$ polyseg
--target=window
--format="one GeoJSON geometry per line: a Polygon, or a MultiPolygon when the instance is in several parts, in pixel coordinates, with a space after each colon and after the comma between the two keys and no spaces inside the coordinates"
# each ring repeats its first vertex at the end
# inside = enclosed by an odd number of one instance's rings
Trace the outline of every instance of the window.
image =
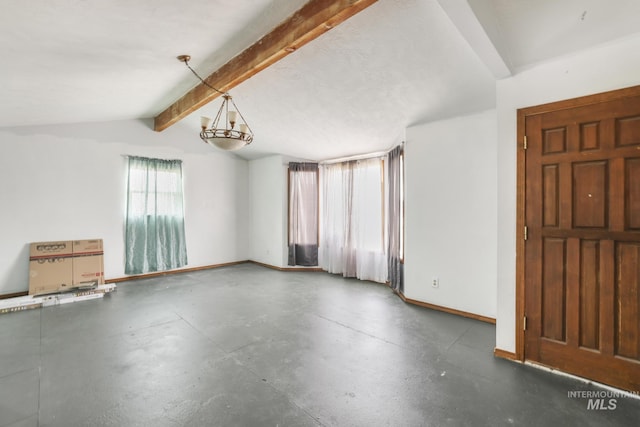
{"type": "Polygon", "coordinates": [[[127,201],[125,225],[125,274],[138,274],[157,271],[162,271],[181,267],[187,264],[186,245],[184,227],[182,164],[181,160],[167,160],[138,157],[129,157],[128,164],[127,201]]]}
{"type": "Polygon", "coordinates": [[[296,265],[305,266],[318,266],[318,165],[314,163],[289,163],[289,197],[288,264],[292,266],[296,265]]]}
{"type": "Polygon", "coordinates": [[[355,277],[384,283],[387,279],[387,264],[384,240],[385,230],[384,226],[383,161],[379,158],[323,165],[322,184],[321,230],[320,261],[321,267],[329,272],[342,274],[346,277],[355,277]]]}

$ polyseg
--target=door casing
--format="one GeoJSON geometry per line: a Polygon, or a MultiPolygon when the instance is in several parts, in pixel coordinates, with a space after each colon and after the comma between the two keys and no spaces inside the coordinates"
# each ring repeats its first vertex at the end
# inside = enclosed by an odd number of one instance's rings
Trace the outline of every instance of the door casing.
{"type": "Polygon", "coordinates": [[[591,105],[623,98],[640,96],[640,85],[627,88],[560,101],[519,109],[517,111],[517,199],[516,208],[517,212],[516,223],[516,316],[515,320],[516,330],[516,344],[515,359],[524,362],[527,358],[525,352],[525,331],[524,327],[525,305],[525,235],[526,217],[525,213],[526,203],[526,162],[525,139],[525,125],[527,116],[591,105]]]}

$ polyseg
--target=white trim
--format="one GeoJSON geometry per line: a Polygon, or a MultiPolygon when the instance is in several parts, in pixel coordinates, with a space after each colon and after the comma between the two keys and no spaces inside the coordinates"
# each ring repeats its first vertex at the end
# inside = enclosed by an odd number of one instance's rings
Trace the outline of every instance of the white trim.
{"type": "Polygon", "coordinates": [[[640,400],[640,389],[634,393],[607,385],[582,377],[578,376],[556,369],[552,368],[532,362],[527,360],[523,364],[534,368],[549,372],[558,375],[576,380],[586,384],[590,384],[618,394],[620,395],[624,395],[625,397],[640,400]]]}
{"type": "Polygon", "coordinates": [[[48,295],[36,296],[31,295],[27,296],[10,298],[4,300],[0,300],[0,314],[8,313],[43,307],[59,305],[103,297],[107,293],[116,291],[116,285],[112,284],[105,284],[89,289],[77,289],[71,292],[48,295]]]}

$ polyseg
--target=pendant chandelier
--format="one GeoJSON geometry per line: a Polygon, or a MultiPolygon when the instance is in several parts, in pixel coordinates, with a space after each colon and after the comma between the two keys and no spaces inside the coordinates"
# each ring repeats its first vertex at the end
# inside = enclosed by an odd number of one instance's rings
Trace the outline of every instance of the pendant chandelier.
{"type": "Polygon", "coordinates": [[[184,63],[195,76],[207,87],[221,94],[223,99],[222,103],[215,117],[212,119],[208,117],[201,117],[201,128],[200,137],[203,141],[220,149],[227,151],[234,151],[249,145],[253,140],[253,133],[243,117],[229,93],[223,92],[210,85],[198,75],[188,63],[191,58],[189,55],[181,55],[176,58],[184,63]]]}

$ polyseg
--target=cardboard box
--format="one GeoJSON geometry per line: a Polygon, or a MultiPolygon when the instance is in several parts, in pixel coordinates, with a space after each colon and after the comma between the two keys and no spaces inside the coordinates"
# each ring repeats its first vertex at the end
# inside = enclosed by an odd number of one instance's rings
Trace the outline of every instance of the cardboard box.
{"type": "Polygon", "coordinates": [[[72,287],[92,287],[104,284],[104,278],[103,255],[79,255],[73,257],[73,270],[72,287]]]}
{"type": "Polygon", "coordinates": [[[49,242],[38,242],[30,244],[30,260],[29,295],[41,295],[69,290],[81,287],[94,287],[104,284],[103,247],[102,239],[49,242]]]}
{"type": "Polygon", "coordinates": [[[30,260],[41,257],[44,258],[71,256],[73,253],[73,246],[71,241],[57,241],[55,242],[41,242],[31,243],[30,248],[30,260]]]}
{"type": "Polygon", "coordinates": [[[89,240],[77,240],[72,242],[72,251],[73,255],[103,255],[103,244],[102,239],[93,239],[89,240]]]}
{"type": "Polygon", "coordinates": [[[53,257],[47,258],[41,257],[30,261],[29,280],[29,295],[40,295],[68,290],[72,288],[72,283],[73,279],[72,272],[72,257],[53,257]]]}
{"type": "Polygon", "coordinates": [[[73,287],[79,287],[96,286],[104,284],[103,247],[103,243],[102,239],[92,239],[88,240],[79,240],[73,241],[73,287]]]}

